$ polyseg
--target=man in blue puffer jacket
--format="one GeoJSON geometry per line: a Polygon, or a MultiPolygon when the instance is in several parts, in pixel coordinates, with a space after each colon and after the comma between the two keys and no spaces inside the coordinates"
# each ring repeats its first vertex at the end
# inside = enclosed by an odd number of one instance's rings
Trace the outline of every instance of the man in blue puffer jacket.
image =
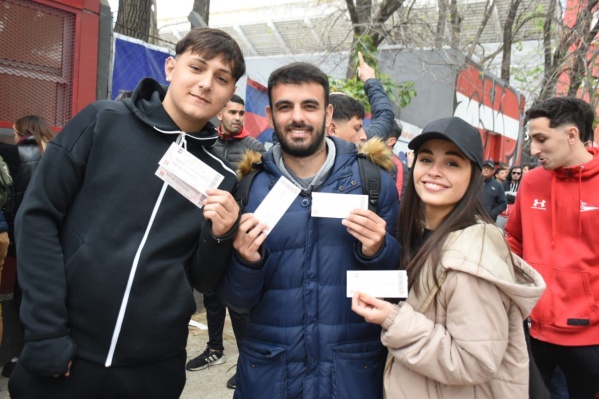
{"type": "MultiPolygon", "coordinates": [[[[399,245],[393,236],[399,204],[396,189],[390,176],[384,170],[380,172],[380,193],[377,213],[367,210],[355,210],[344,220],[311,217],[312,192],[348,194],[363,194],[356,149],[352,143],[325,136],[325,125],[330,122],[333,110],[329,102],[329,88],[327,76],[314,65],[303,63],[294,63],[278,69],[269,77],[268,90],[270,105],[266,112],[280,142],[262,156],[261,170],[254,178],[234,243],[235,252],[219,290],[226,304],[234,309],[249,310],[250,318],[237,367],[237,388],[234,398],[382,398],[382,378],[386,353],[380,344],[380,329],[363,321],[350,311],[350,299],[346,297],[346,276],[348,270],[396,269],[399,255],[399,245]],[[256,219],[252,214],[281,176],[285,176],[302,190],[270,234],[263,233],[265,225],[256,219]]],[[[239,165],[242,170],[252,164],[251,159],[239,165]]]]}

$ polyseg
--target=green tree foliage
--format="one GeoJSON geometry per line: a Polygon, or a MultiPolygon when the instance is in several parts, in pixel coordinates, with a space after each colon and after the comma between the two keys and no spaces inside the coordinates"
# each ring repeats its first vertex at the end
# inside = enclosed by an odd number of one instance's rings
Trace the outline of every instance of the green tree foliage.
{"type": "MultiPolygon", "coordinates": [[[[377,78],[381,83],[392,103],[399,104],[400,108],[406,107],[417,94],[414,88],[414,82],[409,81],[397,83],[387,75],[380,72],[379,67],[378,59],[376,58],[377,50],[370,36],[365,35],[358,41],[356,50],[352,58],[355,65],[359,65],[358,52],[362,52],[365,62],[377,71],[377,78]]],[[[350,79],[337,79],[329,77],[331,92],[340,92],[352,97],[359,101],[364,105],[366,112],[370,112],[370,105],[364,89],[364,85],[355,73],[350,79]]]]}

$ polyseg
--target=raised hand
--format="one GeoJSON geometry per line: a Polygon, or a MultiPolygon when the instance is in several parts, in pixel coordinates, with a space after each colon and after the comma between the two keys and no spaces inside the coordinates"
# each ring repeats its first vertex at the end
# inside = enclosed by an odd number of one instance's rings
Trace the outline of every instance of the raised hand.
{"type": "Polygon", "coordinates": [[[239,228],[233,243],[233,247],[242,258],[250,262],[255,262],[261,259],[260,248],[267,236],[265,232],[267,225],[262,223],[252,214],[248,213],[242,215],[240,221],[239,228]]]}
{"type": "Polygon", "coordinates": [[[358,52],[359,65],[357,69],[358,76],[361,81],[365,82],[369,79],[374,78],[376,77],[376,73],[374,68],[365,63],[363,56],[361,52],[358,52]]]}
{"type": "Polygon", "coordinates": [[[342,224],[347,227],[349,233],[361,242],[363,255],[369,257],[373,256],[378,253],[384,243],[386,232],[386,221],[375,213],[369,210],[354,209],[348,217],[342,220],[342,224]]]}
{"type": "Polygon", "coordinates": [[[226,235],[236,223],[239,215],[239,207],[231,194],[227,191],[215,189],[207,190],[208,198],[204,201],[203,212],[204,218],[212,222],[212,232],[215,237],[222,237],[226,235]]]}

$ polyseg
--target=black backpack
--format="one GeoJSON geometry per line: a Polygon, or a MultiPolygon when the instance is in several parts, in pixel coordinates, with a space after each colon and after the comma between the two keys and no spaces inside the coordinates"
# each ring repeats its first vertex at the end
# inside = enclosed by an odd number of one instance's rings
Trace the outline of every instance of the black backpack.
{"type": "MultiPolygon", "coordinates": [[[[368,159],[362,154],[358,154],[359,171],[362,183],[363,193],[369,196],[369,210],[370,210],[376,213],[378,209],[378,203],[380,191],[380,167],[368,159]]],[[[242,210],[247,203],[250,188],[254,178],[262,169],[262,164],[253,164],[254,169],[240,181],[235,194],[235,199],[242,210]]]]}

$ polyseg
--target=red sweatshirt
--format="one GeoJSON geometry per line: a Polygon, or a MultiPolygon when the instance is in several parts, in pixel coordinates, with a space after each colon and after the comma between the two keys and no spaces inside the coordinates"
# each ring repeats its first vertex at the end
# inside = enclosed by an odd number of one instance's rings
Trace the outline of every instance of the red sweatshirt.
{"type": "Polygon", "coordinates": [[[537,168],[528,172],[522,180],[514,207],[505,228],[507,239],[513,251],[540,272],[548,286],[531,315],[532,322],[531,335],[539,340],[565,346],[599,345],[599,148],[587,148],[594,158],[590,162],[575,167],[559,168],[553,171],[537,168]]]}
{"type": "Polygon", "coordinates": [[[220,138],[224,140],[241,139],[242,139],[249,136],[250,135],[248,131],[246,130],[244,126],[242,126],[242,128],[238,133],[234,135],[228,134],[223,134],[221,130],[221,126],[218,126],[217,131],[220,138]]]}

